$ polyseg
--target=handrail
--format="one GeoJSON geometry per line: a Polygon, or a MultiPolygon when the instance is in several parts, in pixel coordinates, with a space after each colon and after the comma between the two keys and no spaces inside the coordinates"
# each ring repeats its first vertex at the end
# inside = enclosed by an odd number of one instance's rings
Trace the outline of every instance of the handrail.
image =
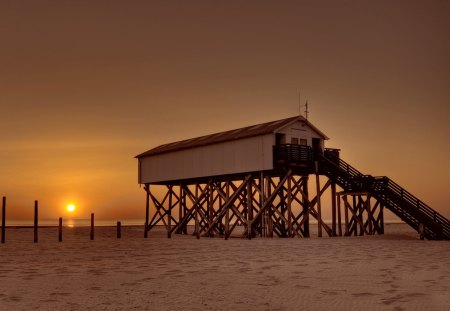
{"type": "MultiPolygon", "coordinates": [[[[450,239],[450,221],[409,192],[386,176],[382,176],[374,177],[370,175],[364,175],[344,161],[332,151],[324,150],[323,158],[327,163],[331,164],[330,173],[333,171],[337,174],[336,178],[346,186],[352,190],[360,189],[369,190],[379,195],[385,195],[384,199],[388,199],[392,209],[396,209],[398,213],[400,213],[399,217],[404,218],[410,222],[410,225],[420,222],[419,216],[413,216],[412,211],[417,211],[429,219],[428,220],[440,229],[437,231],[441,231],[446,238],[450,239]],[[408,208],[402,207],[402,203],[407,204],[408,208]]],[[[435,234],[439,234],[439,232],[431,231],[435,234]]]]}
{"type": "Polygon", "coordinates": [[[326,149],[324,153],[324,158],[338,165],[338,167],[352,177],[359,177],[363,176],[363,174],[349,164],[343,160],[330,150],[326,149]]]}
{"type": "Polygon", "coordinates": [[[312,148],[308,146],[292,144],[284,144],[280,145],[273,146],[274,161],[282,161],[290,163],[303,162],[313,161],[313,155],[312,148]]]}
{"type": "Polygon", "coordinates": [[[393,192],[407,202],[413,207],[429,217],[436,223],[440,224],[446,232],[446,233],[450,235],[450,222],[446,218],[413,195],[405,189],[387,177],[383,177],[384,183],[387,187],[387,189],[393,192]]]}

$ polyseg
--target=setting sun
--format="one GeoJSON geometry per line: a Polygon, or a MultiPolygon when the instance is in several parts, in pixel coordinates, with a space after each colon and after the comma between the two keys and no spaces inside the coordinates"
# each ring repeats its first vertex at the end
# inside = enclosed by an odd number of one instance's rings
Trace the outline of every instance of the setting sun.
{"type": "Polygon", "coordinates": [[[67,204],[66,210],[71,213],[72,212],[74,212],[76,208],[74,204],[69,204],[68,206],[67,204]]]}

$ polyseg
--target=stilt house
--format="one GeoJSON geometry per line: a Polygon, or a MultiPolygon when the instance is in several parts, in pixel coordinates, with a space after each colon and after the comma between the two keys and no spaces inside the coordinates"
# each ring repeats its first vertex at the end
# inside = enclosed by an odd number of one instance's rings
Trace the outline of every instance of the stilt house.
{"type": "Polygon", "coordinates": [[[312,159],[312,155],[314,151],[324,150],[324,141],[329,138],[302,116],[298,116],[260,124],[200,137],[162,145],[147,151],[137,156],[139,163],[139,184],[156,183],[165,183],[169,181],[177,181],[228,175],[237,175],[272,170],[279,164],[288,162],[306,166],[312,159]]]}
{"type": "Polygon", "coordinates": [[[145,185],[146,196],[146,216],[144,236],[157,224],[163,224],[170,238],[172,233],[187,234],[189,224],[195,223],[194,234],[198,236],[223,236],[226,240],[236,227],[243,227],[242,236],[250,239],[255,236],[310,237],[309,220],[312,216],[317,222],[317,236],[322,236],[323,229],[329,236],[384,234],[384,208],[388,209],[416,230],[420,228],[427,239],[450,239],[450,221],[386,176],[374,176],[363,174],[340,158],[338,149],[325,149],[324,142],[328,137],[302,116],[284,119],[162,145],[138,155],[138,182],[145,185]],[[328,192],[330,196],[331,226],[323,220],[321,199],[328,192]],[[315,175],[315,197],[310,196],[308,179],[311,174],[315,175]],[[151,203],[157,211],[150,216],[151,203]],[[158,191],[153,191],[154,185],[164,191],[158,191]]]}

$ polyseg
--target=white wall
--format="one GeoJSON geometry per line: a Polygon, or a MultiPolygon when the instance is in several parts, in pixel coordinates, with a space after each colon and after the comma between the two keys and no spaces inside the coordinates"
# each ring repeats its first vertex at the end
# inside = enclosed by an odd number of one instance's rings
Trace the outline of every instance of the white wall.
{"type": "Polygon", "coordinates": [[[299,139],[305,139],[307,140],[307,144],[308,146],[312,146],[312,138],[317,138],[321,139],[321,146],[323,150],[324,148],[324,142],[323,138],[307,125],[300,121],[298,121],[278,131],[278,133],[282,133],[286,135],[286,142],[287,144],[291,143],[291,138],[294,137],[299,139]]]}
{"type": "Polygon", "coordinates": [[[275,142],[274,133],[265,135],[232,141],[173,152],[142,158],[140,160],[139,183],[148,183],[202,177],[258,171],[265,170],[269,170],[273,168],[273,158],[272,147],[275,142]]]}

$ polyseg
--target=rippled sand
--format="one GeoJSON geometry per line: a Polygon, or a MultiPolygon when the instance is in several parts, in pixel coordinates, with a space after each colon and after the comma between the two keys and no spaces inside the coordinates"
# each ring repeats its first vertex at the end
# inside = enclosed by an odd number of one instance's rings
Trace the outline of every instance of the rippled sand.
{"type": "Polygon", "coordinates": [[[124,226],[121,240],[115,239],[115,227],[96,228],[96,240],[89,241],[89,228],[64,228],[64,242],[57,242],[57,228],[40,229],[39,244],[33,244],[33,229],[7,229],[6,244],[0,245],[0,310],[218,310],[448,310],[450,306],[450,241],[419,241],[417,234],[404,225],[387,225],[385,236],[294,239],[267,239],[257,238],[250,241],[236,238],[225,241],[219,238],[202,238],[198,240],[191,236],[177,236],[167,240],[162,230],[152,231],[148,239],[143,238],[142,228],[124,226]]]}

